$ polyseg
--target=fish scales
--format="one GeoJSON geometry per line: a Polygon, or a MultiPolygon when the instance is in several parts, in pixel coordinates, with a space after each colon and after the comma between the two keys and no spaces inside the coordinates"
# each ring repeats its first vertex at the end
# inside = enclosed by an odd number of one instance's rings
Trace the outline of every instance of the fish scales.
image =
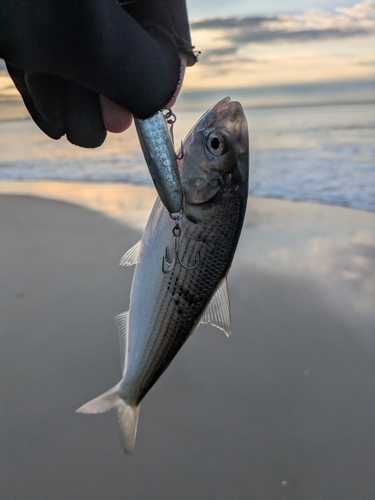
{"type": "MultiPolygon", "coordinates": [[[[146,348],[147,352],[142,369],[138,374],[138,385],[133,387],[132,395],[128,394],[129,403],[138,404],[174,358],[176,352],[180,349],[196,326],[209,300],[224,277],[227,271],[226,264],[236,246],[239,235],[238,224],[232,223],[242,215],[240,200],[233,200],[230,206],[225,206],[222,214],[218,214],[218,224],[203,224],[199,227],[188,227],[191,223],[181,225],[182,234],[192,233],[188,237],[188,242],[183,251],[183,257],[191,256],[184,261],[192,262],[194,254],[199,250],[203,264],[195,273],[181,267],[172,275],[161,275],[161,283],[154,284],[160,289],[160,297],[155,305],[153,314],[156,316],[149,323],[154,326],[146,348]],[[214,243],[212,248],[203,242],[204,238],[214,243]]],[[[169,219],[167,211],[164,216],[169,219]]]]}
{"type": "Polygon", "coordinates": [[[241,105],[226,98],[205,113],[185,139],[182,158],[178,163],[184,198],[184,218],[179,222],[180,232],[178,240],[172,230],[175,224],[159,199],[155,203],[137,252],[132,248],[122,259],[127,266],[136,263],[131,292],[129,313],[123,313],[118,321],[122,351],[123,376],[119,384],[102,395],[87,403],[76,411],[84,413],[102,413],[113,409],[117,412],[121,441],[126,454],[130,454],[133,450],[141,401],[172,361],[185,342],[201,322],[208,322],[230,334],[230,312],[226,279],[240,235],[247,202],[249,161],[247,125],[241,105]],[[163,255],[172,265],[163,272],[163,255]]]}

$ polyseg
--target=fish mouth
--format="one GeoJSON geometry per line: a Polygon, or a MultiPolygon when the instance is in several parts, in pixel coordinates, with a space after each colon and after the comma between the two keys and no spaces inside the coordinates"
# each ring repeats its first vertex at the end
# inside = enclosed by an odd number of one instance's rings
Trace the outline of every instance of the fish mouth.
{"type": "Polygon", "coordinates": [[[230,97],[225,97],[208,110],[201,119],[200,128],[215,129],[220,128],[221,124],[224,124],[230,135],[237,133],[242,129],[246,120],[242,105],[237,101],[232,101],[230,97]]]}
{"type": "Polygon", "coordinates": [[[232,102],[230,97],[228,96],[224,98],[215,105],[210,109],[214,109],[219,112],[221,111],[221,110],[226,108],[228,104],[232,102]]]}
{"type": "Polygon", "coordinates": [[[214,120],[216,119],[218,114],[227,108],[228,104],[231,103],[231,99],[228,95],[210,108],[204,113],[199,121],[201,122],[205,122],[207,117],[209,117],[212,113],[214,116],[214,120]]]}
{"type": "Polygon", "coordinates": [[[214,130],[220,128],[222,124],[225,126],[229,133],[240,131],[246,121],[244,111],[241,105],[238,101],[232,101],[229,96],[222,99],[205,112],[200,119],[189,132],[186,137],[184,143],[185,145],[192,141],[194,134],[204,131],[209,133],[214,130]]]}

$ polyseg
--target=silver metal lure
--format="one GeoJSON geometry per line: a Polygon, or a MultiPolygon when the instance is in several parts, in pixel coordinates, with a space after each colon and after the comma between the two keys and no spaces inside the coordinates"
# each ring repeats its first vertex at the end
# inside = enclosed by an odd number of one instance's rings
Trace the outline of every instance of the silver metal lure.
{"type": "Polygon", "coordinates": [[[183,208],[183,193],[177,161],[177,156],[174,149],[173,140],[168,126],[167,119],[172,127],[174,121],[170,118],[176,116],[171,113],[165,117],[162,111],[160,111],[148,119],[133,118],[134,120],[140,143],[144,156],[159,197],[169,213],[175,213],[182,212],[183,208]]]}

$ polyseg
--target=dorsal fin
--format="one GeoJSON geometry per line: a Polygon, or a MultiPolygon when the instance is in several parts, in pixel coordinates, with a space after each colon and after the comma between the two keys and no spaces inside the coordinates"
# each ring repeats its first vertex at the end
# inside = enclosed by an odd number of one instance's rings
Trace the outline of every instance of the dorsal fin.
{"type": "Polygon", "coordinates": [[[142,240],[139,240],[138,242],[125,253],[121,259],[119,264],[122,266],[131,266],[136,264],[139,262],[141,243],[142,240]]]}
{"type": "Polygon", "coordinates": [[[221,284],[215,293],[207,307],[201,319],[200,323],[205,324],[209,323],[214,326],[224,331],[227,336],[230,336],[231,332],[231,324],[230,305],[227,281],[227,278],[224,278],[221,284]]]}
{"type": "Polygon", "coordinates": [[[116,316],[115,319],[118,330],[119,335],[120,347],[121,363],[122,375],[124,375],[127,363],[127,357],[128,337],[129,315],[129,311],[123,313],[116,316]]]}

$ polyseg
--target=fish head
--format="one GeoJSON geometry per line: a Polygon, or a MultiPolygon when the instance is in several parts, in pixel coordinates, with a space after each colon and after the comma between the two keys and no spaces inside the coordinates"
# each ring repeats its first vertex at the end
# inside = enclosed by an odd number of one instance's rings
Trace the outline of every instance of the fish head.
{"type": "Polygon", "coordinates": [[[209,202],[220,192],[242,189],[247,197],[248,186],[249,154],[248,129],[246,118],[241,104],[227,97],[219,102],[205,113],[189,133],[183,144],[183,158],[180,162],[180,172],[186,205],[198,205],[209,202]]]}

